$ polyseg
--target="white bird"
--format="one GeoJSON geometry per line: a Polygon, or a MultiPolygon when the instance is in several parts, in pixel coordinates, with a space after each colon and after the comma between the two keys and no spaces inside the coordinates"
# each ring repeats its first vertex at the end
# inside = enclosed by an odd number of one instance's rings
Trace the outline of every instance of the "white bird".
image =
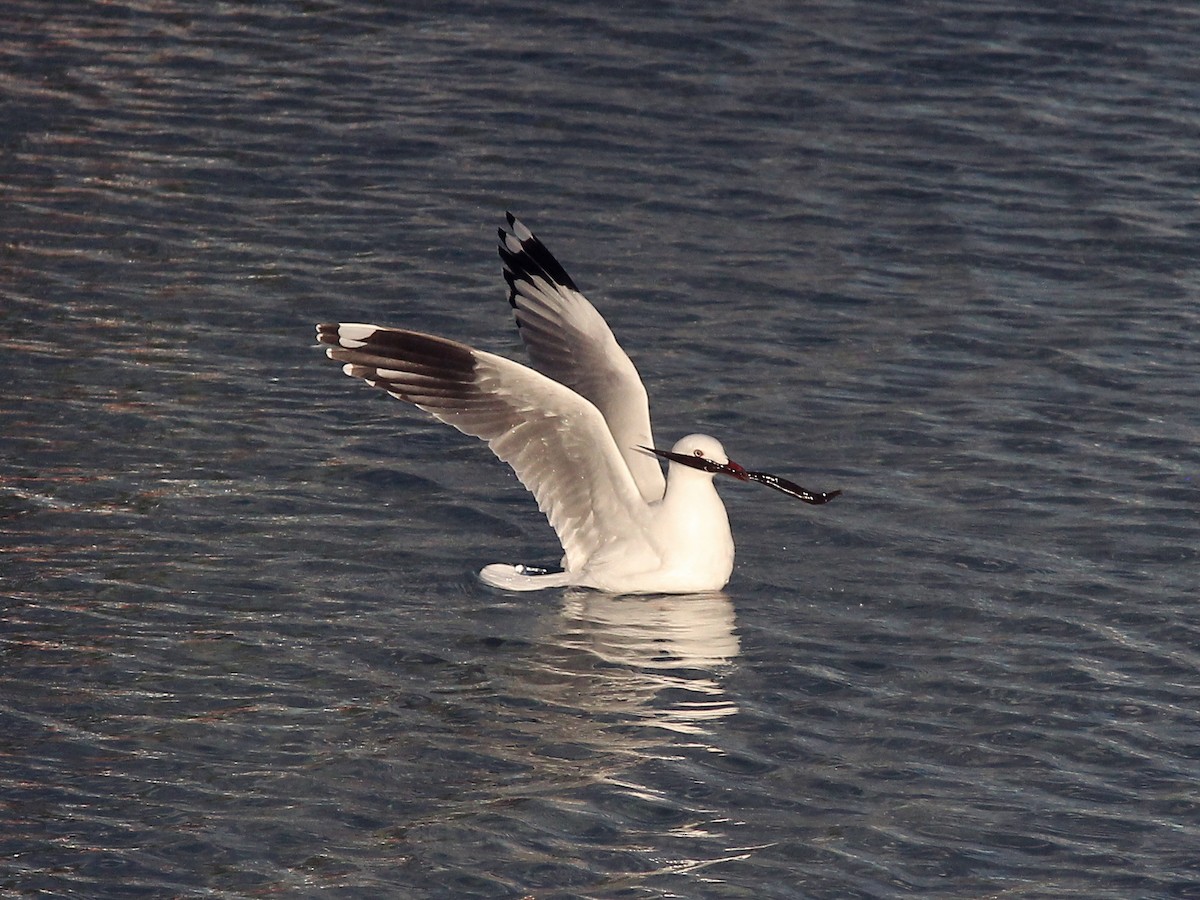
{"type": "Polygon", "coordinates": [[[715,474],[761,483],[812,504],[825,503],[841,492],[811,493],[785,479],[747,470],[730,460],[719,440],[699,433],[682,438],[670,451],[654,449],[646,391],[634,365],[616,341],[607,324],[544,245],[509,213],[507,230],[499,229],[499,251],[519,332],[538,371],[491,353],[424,333],[360,323],[320,324],[316,333],[329,358],[344,363],[343,371],[418,407],[467,434],[481,438],[533,494],[563,546],[562,572],[501,563],[485,566],[479,577],[491,586],[520,591],[567,586],[589,587],[612,593],[692,593],[721,590],[733,569],[734,545],[726,512],[713,483],[715,474]],[[666,480],[655,456],[670,460],[666,480]]]}

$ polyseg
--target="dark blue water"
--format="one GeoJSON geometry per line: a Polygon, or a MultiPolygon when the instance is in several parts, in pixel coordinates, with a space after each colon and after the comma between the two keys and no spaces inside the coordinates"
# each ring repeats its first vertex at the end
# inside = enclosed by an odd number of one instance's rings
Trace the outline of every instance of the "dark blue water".
{"type": "Polygon", "coordinates": [[[0,48],[0,896],[266,896],[482,898],[1200,897],[1200,336],[1199,20],[1190,4],[1106,2],[1061,10],[1035,3],[475,4],[109,2],[57,6],[13,0],[0,48]],[[817,509],[735,483],[723,486],[740,553],[732,582],[720,596],[622,599],[582,592],[511,596],[482,587],[472,573],[490,561],[553,562],[556,541],[519,484],[482,446],[346,379],[312,345],[314,321],[364,319],[434,331],[519,358],[493,244],[505,208],[535,228],[606,316],[647,380],[660,445],[696,429],[716,433],[740,462],[845,495],[817,509]]]}

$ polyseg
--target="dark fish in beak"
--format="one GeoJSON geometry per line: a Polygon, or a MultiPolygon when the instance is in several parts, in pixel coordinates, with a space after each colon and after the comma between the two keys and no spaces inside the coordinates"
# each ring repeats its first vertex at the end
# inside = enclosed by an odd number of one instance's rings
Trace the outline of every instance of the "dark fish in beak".
{"type": "Polygon", "coordinates": [[[724,474],[741,481],[756,482],[810,504],[817,505],[826,503],[841,494],[840,490],[818,493],[811,492],[793,482],[765,472],[750,471],[731,460],[724,464],[699,456],[693,456],[647,447],[638,447],[642,450],[673,462],[703,471],[724,474]]]}

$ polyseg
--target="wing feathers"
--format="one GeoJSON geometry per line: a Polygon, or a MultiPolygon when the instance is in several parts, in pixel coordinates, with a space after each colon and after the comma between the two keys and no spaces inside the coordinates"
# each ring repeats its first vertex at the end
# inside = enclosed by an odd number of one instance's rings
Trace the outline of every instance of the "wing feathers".
{"type": "Polygon", "coordinates": [[[499,254],[504,264],[504,278],[509,287],[509,299],[518,328],[535,367],[550,378],[574,390],[595,405],[602,414],[645,500],[661,500],[666,485],[658,461],[639,452],[637,446],[653,445],[647,396],[636,368],[618,344],[608,325],[541,241],[510,213],[507,217],[510,231],[500,230],[499,254]]]}
{"type": "Polygon", "coordinates": [[[500,241],[500,254],[506,265],[513,273],[524,272],[542,273],[548,281],[562,285],[570,290],[577,291],[575,284],[562,266],[534,234],[510,213],[505,213],[511,232],[498,229],[500,241]]]}
{"type": "Polygon", "coordinates": [[[318,340],[327,346],[327,356],[344,364],[343,371],[421,408],[463,432],[484,439],[498,457],[508,463],[537,500],[563,544],[567,569],[589,557],[634,521],[640,521],[648,510],[600,412],[583,396],[533,370],[506,359],[446,339],[420,333],[354,323],[318,325],[318,340]]]}

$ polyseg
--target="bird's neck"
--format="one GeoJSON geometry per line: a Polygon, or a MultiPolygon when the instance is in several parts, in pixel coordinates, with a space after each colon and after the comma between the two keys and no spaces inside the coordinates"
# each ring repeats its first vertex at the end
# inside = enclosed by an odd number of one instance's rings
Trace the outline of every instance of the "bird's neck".
{"type": "Polygon", "coordinates": [[[698,525],[708,522],[722,523],[724,528],[728,528],[724,506],[718,494],[711,475],[680,466],[672,465],[669,472],[666,491],[663,500],[663,507],[685,527],[690,523],[698,525]]]}

